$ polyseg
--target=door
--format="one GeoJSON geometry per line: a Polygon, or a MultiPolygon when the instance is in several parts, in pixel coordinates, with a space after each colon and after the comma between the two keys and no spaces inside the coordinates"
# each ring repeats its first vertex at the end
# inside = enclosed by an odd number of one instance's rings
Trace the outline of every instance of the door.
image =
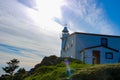
{"type": "Polygon", "coordinates": [[[94,50],[92,54],[93,55],[92,64],[100,64],[100,51],[96,50],[98,51],[94,50]]]}

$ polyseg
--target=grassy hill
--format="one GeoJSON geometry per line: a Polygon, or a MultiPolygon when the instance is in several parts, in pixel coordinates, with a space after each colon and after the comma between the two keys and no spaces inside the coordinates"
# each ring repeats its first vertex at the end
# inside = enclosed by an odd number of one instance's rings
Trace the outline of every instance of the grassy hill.
{"type": "Polygon", "coordinates": [[[119,62],[118,64],[112,64],[96,65],[84,64],[80,61],[75,59],[67,58],[62,58],[54,56],[49,56],[51,57],[45,57],[40,64],[37,64],[34,68],[29,71],[29,75],[23,80],[119,80],[120,78],[120,66],[119,62]]]}

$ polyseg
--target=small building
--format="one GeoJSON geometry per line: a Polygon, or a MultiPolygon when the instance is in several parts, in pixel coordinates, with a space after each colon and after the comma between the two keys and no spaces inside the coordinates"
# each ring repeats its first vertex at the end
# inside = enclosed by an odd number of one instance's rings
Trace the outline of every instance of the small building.
{"type": "Polygon", "coordinates": [[[71,34],[69,34],[69,32],[67,28],[68,27],[64,27],[63,32],[62,30],[62,34],[61,41],[62,39],[61,50],[61,57],[69,57],[77,59],[83,61],[84,63],[91,64],[103,64],[112,63],[116,63],[120,62],[120,36],[106,35],[99,34],[85,33],[79,32],[75,32],[71,34]]]}

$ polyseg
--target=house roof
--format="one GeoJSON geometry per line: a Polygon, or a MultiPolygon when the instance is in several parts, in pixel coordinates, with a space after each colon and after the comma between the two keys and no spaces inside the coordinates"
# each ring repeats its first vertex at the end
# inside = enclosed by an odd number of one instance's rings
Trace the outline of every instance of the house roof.
{"type": "Polygon", "coordinates": [[[77,34],[89,35],[94,36],[100,36],[109,37],[113,37],[120,38],[120,36],[112,35],[100,34],[89,33],[79,32],[75,32],[69,35],[69,36],[77,34]]]}
{"type": "Polygon", "coordinates": [[[93,46],[82,49],[80,52],[82,52],[86,50],[94,48],[103,47],[111,50],[117,52],[118,52],[120,51],[113,48],[105,46],[99,45],[97,46],[93,46]]]}

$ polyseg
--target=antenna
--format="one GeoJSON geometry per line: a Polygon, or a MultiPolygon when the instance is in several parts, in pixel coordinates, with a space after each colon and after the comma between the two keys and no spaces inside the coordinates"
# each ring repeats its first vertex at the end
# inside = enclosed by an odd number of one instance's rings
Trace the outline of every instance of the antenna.
{"type": "Polygon", "coordinates": [[[66,27],[69,25],[66,23],[65,26],[66,27]]]}
{"type": "Polygon", "coordinates": [[[65,26],[68,27],[71,25],[67,23],[66,22],[65,26]]]}

